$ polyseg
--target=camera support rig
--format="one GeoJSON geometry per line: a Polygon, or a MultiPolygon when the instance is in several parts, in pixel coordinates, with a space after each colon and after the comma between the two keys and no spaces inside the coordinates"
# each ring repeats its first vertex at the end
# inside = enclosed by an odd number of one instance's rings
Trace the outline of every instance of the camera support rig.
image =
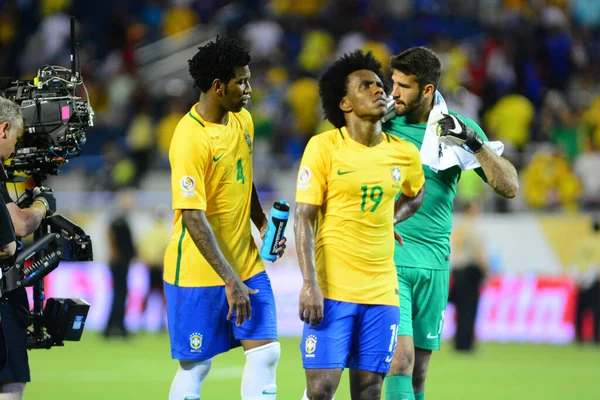
{"type": "MultiPolygon", "coordinates": [[[[76,95],[76,90],[81,86],[86,90],[78,66],[75,36],[75,18],[71,17],[71,68],[45,65],[40,68],[35,80],[15,80],[11,78],[0,78],[0,96],[8,98],[21,106],[24,123],[24,135],[17,145],[15,154],[6,170],[10,181],[23,180],[16,174],[22,172],[30,176],[35,187],[41,187],[48,175],[57,175],[60,168],[72,158],[79,156],[86,141],[86,129],[92,126],[94,113],[89,101],[76,95]]],[[[74,261],[92,261],[92,245],[90,239],[81,228],[59,214],[43,219],[40,226],[34,233],[34,244],[18,253],[16,264],[3,269],[2,281],[0,285],[0,294],[28,286],[33,286],[33,308],[32,312],[33,328],[28,337],[28,348],[49,348],[55,345],[62,345],[63,340],[80,340],[89,306],[85,301],[78,299],[47,299],[45,308],[44,277],[53,271],[61,260],[74,261]]],[[[32,200],[30,194],[18,205],[25,206],[32,200]]]]}

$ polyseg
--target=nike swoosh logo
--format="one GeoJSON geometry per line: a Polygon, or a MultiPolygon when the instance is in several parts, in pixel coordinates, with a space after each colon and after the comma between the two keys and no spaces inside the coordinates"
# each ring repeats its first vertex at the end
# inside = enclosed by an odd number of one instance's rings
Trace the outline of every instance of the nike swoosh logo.
{"type": "Polygon", "coordinates": [[[217,157],[213,157],[213,161],[216,162],[218,162],[225,154],[226,153],[222,153],[221,155],[217,157]]]}
{"type": "Polygon", "coordinates": [[[435,336],[430,333],[428,333],[427,338],[428,339],[437,339],[438,337],[438,335],[435,335],[435,336]]]}
{"type": "Polygon", "coordinates": [[[458,134],[462,133],[462,130],[460,125],[459,122],[455,116],[451,115],[450,116],[453,120],[454,124],[454,128],[453,129],[449,129],[450,132],[458,134]]]}
{"type": "Polygon", "coordinates": [[[393,358],[392,356],[389,356],[385,358],[385,362],[388,363],[390,363],[391,362],[393,358]]]}
{"type": "Polygon", "coordinates": [[[339,175],[343,175],[348,174],[356,171],[342,171],[338,169],[337,174],[339,175]]]}
{"type": "Polygon", "coordinates": [[[272,395],[276,394],[276,391],[270,392],[272,391],[264,390],[263,390],[262,394],[265,395],[272,395]]]}

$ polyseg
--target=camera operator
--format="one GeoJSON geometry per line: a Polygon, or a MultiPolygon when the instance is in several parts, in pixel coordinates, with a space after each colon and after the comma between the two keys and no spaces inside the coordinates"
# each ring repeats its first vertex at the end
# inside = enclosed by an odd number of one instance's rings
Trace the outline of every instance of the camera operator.
{"type": "MultiPolygon", "coordinates": [[[[7,362],[5,367],[0,373],[0,400],[21,400],[26,383],[30,381],[30,374],[27,351],[27,327],[29,323],[29,305],[25,288],[21,288],[7,293],[0,303],[0,314],[7,350],[7,362]]],[[[52,194],[34,189],[33,201],[30,207],[23,209],[16,205],[10,197],[6,188],[6,183],[2,182],[0,186],[1,197],[5,203],[17,237],[25,237],[34,232],[40,225],[44,217],[49,216],[55,211],[56,203],[52,194]]],[[[4,164],[14,151],[17,140],[23,135],[24,125],[20,107],[15,103],[0,97],[0,161],[4,164]]]]}

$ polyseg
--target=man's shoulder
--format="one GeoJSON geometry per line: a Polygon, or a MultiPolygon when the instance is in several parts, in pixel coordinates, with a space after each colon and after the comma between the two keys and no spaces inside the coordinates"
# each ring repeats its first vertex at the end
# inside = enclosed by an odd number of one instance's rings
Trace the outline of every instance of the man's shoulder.
{"type": "Polygon", "coordinates": [[[400,152],[407,153],[412,155],[419,154],[419,150],[414,143],[401,136],[393,135],[387,132],[385,132],[386,137],[392,146],[400,152]]]}
{"type": "Polygon", "coordinates": [[[309,142],[313,146],[317,145],[321,147],[321,148],[325,147],[325,148],[335,144],[341,140],[345,140],[344,134],[341,129],[332,129],[316,134],[310,138],[309,142]]]}

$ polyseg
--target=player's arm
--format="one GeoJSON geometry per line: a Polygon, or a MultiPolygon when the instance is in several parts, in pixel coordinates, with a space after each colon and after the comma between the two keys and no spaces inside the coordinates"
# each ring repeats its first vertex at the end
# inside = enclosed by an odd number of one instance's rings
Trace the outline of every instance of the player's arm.
{"type": "MultiPolygon", "coordinates": [[[[413,144],[406,143],[403,150],[410,160],[410,163],[404,172],[405,176],[401,188],[401,194],[396,200],[394,207],[394,218],[393,223],[395,225],[407,219],[416,213],[421,206],[423,202],[425,194],[425,179],[419,151],[413,144]]],[[[403,244],[401,236],[395,231],[396,240],[402,245],[403,244]]]]}
{"type": "Polygon", "coordinates": [[[506,159],[496,154],[488,147],[484,145],[484,141],[481,135],[471,128],[458,118],[452,115],[447,115],[439,121],[440,129],[440,136],[445,137],[458,146],[465,146],[471,150],[475,155],[479,162],[489,185],[500,195],[507,198],[514,198],[519,188],[517,172],[514,166],[506,159]]]}
{"type": "Polygon", "coordinates": [[[203,256],[215,271],[223,280],[225,284],[227,297],[230,307],[227,319],[230,320],[235,309],[236,313],[236,325],[242,325],[245,319],[250,319],[251,313],[249,294],[253,294],[258,293],[258,290],[253,290],[247,287],[233,269],[222,253],[211,226],[206,217],[204,210],[190,209],[182,210],[183,224],[197,247],[203,256]]]}
{"type": "Polygon", "coordinates": [[[266,229],[267,223],[267,219],[260,202],[256,188],[253,182],[252,185],[251,204],[250,217],[252,221],[261,234],[261,237],[263,237],[266,229]]]}
{"type": "Polygon", "coordinates": [[[301,203],[297,203],[294,227],[298,252],[298,258],[303,277],[303,285],[300,296],[300,300],[299,315],[301,320],[311,324],[313,326],[320,324],[323,318],[324,300],[319,286],[316,272],[315,249],[315,224],[319,206],[311,204],[301,203]]]}
{"type": "Polygon", "coordinates": [[[331,169],[331,156],[329,147],[320,141],[321,137],[317,135],[310,139],[304,151],[299,172],[296,193],[296,209],[294,226],[299,262],[304,281],[300,296],[299,316],[301,320],[315,326],[321,323],[323,318],[324,300],[317,280],[315,250],[315,231],[316,221],[319,209],[323,203],[323,199],[327,188],[327,178],[331,169]]]}
{"type": "Polygon", "coordinates": [[[488,184],[500,195],[506,198],[514,198],[518,191],[519,187],[517,171],[510,161],[496,154],[487,146],[483,146],[481,150],[475,154],[487,179],[488,184]]]}
{"type": "Polygon", "coordinates": [[[425,195],[425,185],[423,184],[422,188],[418,191],[417,196],[411,197],[403,193],[398,197],[395,203],[394,208],[394,225],[395,225],[407,219],[417,212],[421,206],[423,202],[425,195]]]}

